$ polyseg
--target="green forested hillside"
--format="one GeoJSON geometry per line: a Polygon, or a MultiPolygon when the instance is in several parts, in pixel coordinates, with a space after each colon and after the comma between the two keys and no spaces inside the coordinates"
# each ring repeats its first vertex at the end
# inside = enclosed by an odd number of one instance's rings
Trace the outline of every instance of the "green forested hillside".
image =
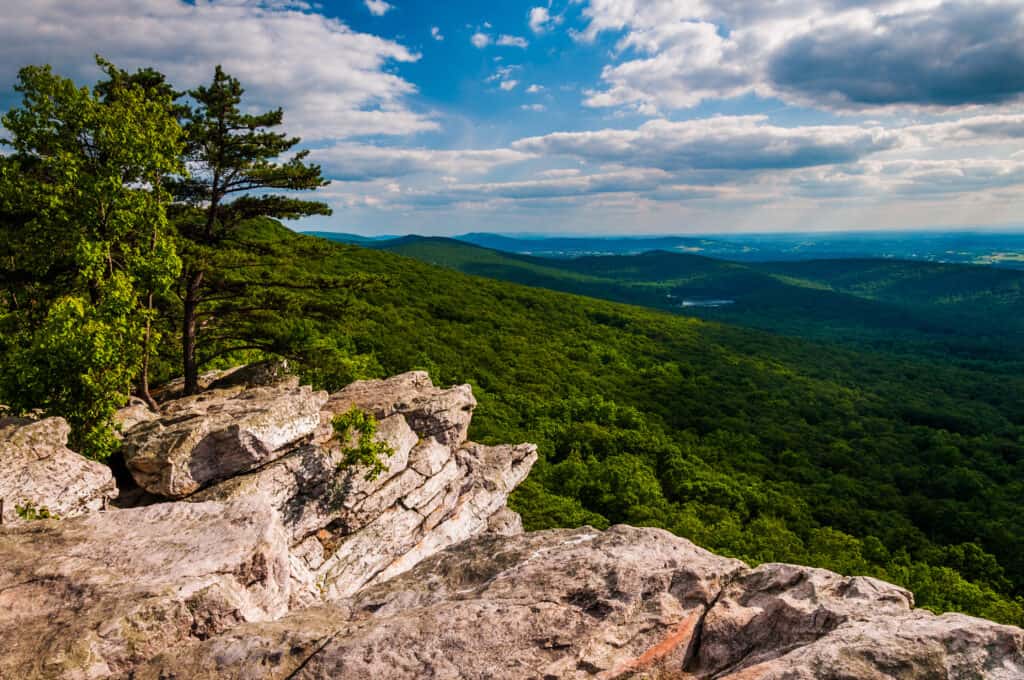
{"type": "MultiPolygon", "coordinates": [[[[531,440],[541,444],[542,459],[513,500],[530,528],[623,522],[664,527],[715,550],[754,561],[784,560],[879,576],[910,586],[924,606],[965,610],[1020,623],[1024,573],[1024,379],[1011,374],[995,381],[990,372],[847,350],[672,314],[464,275],[387,253],[351,246],[325,244],[326,257],[300,265],[334,272],[359,271],[383,275],[388,282],[351,315],[338,321],[338,334],[354,353],[373,357],[366,370],[382,374],[424,367],[441,383],[472,382],[480,403],[471,436],[488,442],[531,440]]],[[[318,378],[341,383],[346,375],[326,370],[318,378]]],[[[526,262],[539,278],[547,275],[540,263],[526,262]]]]}
{"type": "Polygon", "coordinates": [[[978,366],[990,363],[995,370],[1020,370],[1024,357],[1024,272],[987,267],[889,260],[829,260],[787,263],[740,264],[694,255],[656,251],[635,255],[582,257],[574,259],[539,258],[499,252],[450,239],[410,237],[371,244],[375,247],[476,275],[656,308],[800,337],[913,356],[923,355],[978,366]],[[699,306],[707,300],[726,300],[730,303],[713,307],[699,306]]]}

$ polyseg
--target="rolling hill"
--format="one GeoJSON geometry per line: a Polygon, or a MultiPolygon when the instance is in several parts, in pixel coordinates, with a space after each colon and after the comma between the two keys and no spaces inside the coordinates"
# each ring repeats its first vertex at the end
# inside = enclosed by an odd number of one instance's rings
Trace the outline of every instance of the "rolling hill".
{"type": "Polygon", "coordinates": [[[906,355],[925,355],[976,365],[988,362],[1003,371],[1024,361],[1024,272],[989,267],[889,260],[829,260],[782,263],[739,264],[696,255],[654,251],[639,254],[558,259],[517,255],[475,246],[456,239],[407,237],[369,245],[470,274],[643,306],[805,338],[906,355]]]}

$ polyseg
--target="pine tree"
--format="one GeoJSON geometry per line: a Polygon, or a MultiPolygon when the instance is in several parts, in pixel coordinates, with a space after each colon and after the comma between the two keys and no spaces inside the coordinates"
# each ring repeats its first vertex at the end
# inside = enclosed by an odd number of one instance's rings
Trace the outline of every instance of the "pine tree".
{"type": "Polygon", "coordinates": [[[180,208],[175,217],[185,264],[179,284],[182,352],[186,394],[197,393],[200,360],[242,349],[280,350],[285,334],[268,333],[267,323],[249,324],[260,315],[286,310],[298,303],[289,297],[288,290],[327,287],[328,281],[287,281],[267,270],[267,245],[249,237],[246,226],[257,218],[294,219],[312,215],[331,215],[327,204],[282,196],[274,190],[311,191],[326,185],[319,166],[305,162],[308,151],[300,151],[284,162],[277,161],[301,140],[273,130],[282,124],[283,113],[280,108],[257,115],[243,113],[240,108],[244,91],[238,80],[228,75],[218,65],[211,83],[188,93],[195,102],[184,116],[187,141],[186,161],[190,175],[175,182],[174,191],[180,208]],[[260,271],[258,280],[247,274],[260,271]]]}

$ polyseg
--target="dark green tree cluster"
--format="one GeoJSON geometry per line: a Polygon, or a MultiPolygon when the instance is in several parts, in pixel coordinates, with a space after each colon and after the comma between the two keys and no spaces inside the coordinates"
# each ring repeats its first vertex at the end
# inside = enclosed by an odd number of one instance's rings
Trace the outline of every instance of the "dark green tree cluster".
{"type": "MultiPolygon", "coordinates": [[[[0,352],[0,400],[16,411],[38,409],[70,420],[73,447],[101,459],[117,446],[111,418],[133,390],[153,404],[148,388],[152,375],[184,374],[186,393],[197,392],[199,368],[227,357],[316,354],[322,363],[338,353],[334,341],[318,334],[312,319],[337,316],[344,307],[347,291],[364,285],[364,276],[311,276],[295,263],[292,249],[282,261],[271,243],[247,240],[249,222],[269,218],[295,218],[331,212],[323,203],[287,197],[279,191],[311,191],[325,185],[319,166],[307,162],[305,150],[285,158],[300,140],[277,131],[284,119],[280,109],[257,115],[243,113],[243,88],[218,66],[210,84],[182,94],[151,68],[128,73],[99,58],[105,79],[92,88],[79,87],[45,67],[26,67],[18,77],[22,103],[2,117],[10,153],[0,158],[0,352]]],[[[315,258],[318,244],[310,244],[305,255],[315,258]]]]}

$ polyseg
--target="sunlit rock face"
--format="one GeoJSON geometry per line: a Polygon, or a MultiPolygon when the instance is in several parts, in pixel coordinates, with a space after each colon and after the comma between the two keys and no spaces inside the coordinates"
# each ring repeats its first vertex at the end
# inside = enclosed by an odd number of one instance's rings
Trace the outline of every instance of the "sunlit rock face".
{"type": "Polygon", "coordinates": [[[87,459],[67,448],[70,426],[61,418],[48,418],[37,420],[14,418],[0,418],[0,497],[3,501],[2,521],[7,524],[19,521],[19,507],[23,516],[28,511],[43,512],[67,518],[98,510],[119,494],[114,479],[108,466],[87,459]]]}
{"type": "Polygon", "coordinates": [[[1003,680],[1024,677],[1024,630],[959,615],[939,616],[912,608],[912,597],[903,589],[869,578],[841,576],[822,570],[773,563],[752,569],[738,561],[717,556],[661,530],[616,526],[604,532],[589,529],[544,531],[509,537],[484,536],[454,545],[398,577],[366,588],[349,598],[295,612],[273,623],[244,624],[226,634],[171,650],[141,667],[135,677],[155,680],[168,677],[212,678],[398,678],[675,678],[749,680],[993,678],[1003,680]]]}
{"type": "Polygon", "coordinates": [[[0,542],[0,678],[248,679],[257,678],[730,678],[734,680],[835,678],[1024,678],[1024,631],[960,615],[938,616],[914,609],[911,593],[881,581],[777,563],[751,569],[739,561],[714,555],[662,530],[617,526],[603,532],[589,528],[523,533],[521,518],[505,506],[509,493],[525,479],[538,456],[534,445],[483,446],[466,440],[476,402],[469,387],[436,388],[424,372],[358,382],[330,396],[301,385],[278,364],[266,364],[203,376],[204,393],[182,398],[173,385],[158,391],[159,414],[133,403],[121,413],[126,467],[141,488],[125,489],[118,509],[104,507],[117,492],[108,470],[67,449],[64,421],[0,421],[0,490],[30,479],[34,497],[69,519],[4,522],[0,542]],[[377,440],[390,450],[379,476],[345,462],[349,441],[339,441],[330,421],[355,407],[378,418],[377,440]]]}

